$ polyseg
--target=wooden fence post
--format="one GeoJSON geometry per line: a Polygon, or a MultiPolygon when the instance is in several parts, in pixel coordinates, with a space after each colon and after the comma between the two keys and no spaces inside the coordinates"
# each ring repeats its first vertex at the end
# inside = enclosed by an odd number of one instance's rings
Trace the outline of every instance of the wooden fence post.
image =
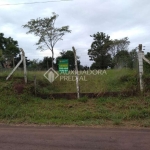
{"type": "Polygon", "coordinates": [[[142,93],[143,91],[143,78],[142,80],[143,72],[143,57],[142,44],[139,44],[139,50],[138,55],[139,67],[139,71],[140,85],[140,89],[142,93]]]}
{"type": "Polygon", "coordinates": [[[80,97],[80,93],[79,84],[78,71],[77,60],[76,51],[74,47],[72,47],[74,53],[75,63],[75,71],[76,77],[76,81],[77,95],[78,100],[80,97]]]}

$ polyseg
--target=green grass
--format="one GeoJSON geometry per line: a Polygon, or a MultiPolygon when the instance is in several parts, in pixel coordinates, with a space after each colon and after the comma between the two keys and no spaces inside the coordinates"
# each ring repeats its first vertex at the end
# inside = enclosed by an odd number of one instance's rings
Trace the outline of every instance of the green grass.
{"type": "MultiPolygon", "coordinates": [[[[28,84],[25,85],[23,82],[23,71],[18,71],[7,81],[5,80],[10,71],[5,71],[0,73],[0,122],[9,123],[37,124],[58,125],[86,125],[115,126],[135,126],[150,127],[150,97],[120,97],[122,96],[114,97],[102,97],[95,99],[90,99],[85,96],[80,98],[79,100],[75,99],[70,100],[62,99],[54,99],[49,97],[48,96],[46,100],[34,95],[34,77],[36,74],[37,82],[37,86],[36,88],[37,94],[64,93],[75,93],[76,91],[75,81],[60,81],[59,77],[52,84],[47,81],[43,76],[44,72],[38,71],[28,71],[28,84]]],[[[138,86],[136,71],[127,69],[123,69],[121,70],[106,70],[107,74],[99,75],[85,75],[87,81],[80,81],[80,92],[85,93],[94,93],[113,92],[136,91],[138,86]]]]}
{"type": "MultiPolygon", "coordinates": [[[[80,73],[79,77],[81,80],[79,81],[80,91],[82,93],[94,93],[113,92],[132,91],[136,90],[138,86],[136,71],[128,69],[123,69],[119,70],[106,70],[106,73],[100,74],[96,74],[96,70],[95,75],[90,72],[91,71],[85,72],[78,72],[80,73]]],[[[74,75],[61,75],[52,83],[51,83],[45,79],[43,75],[46,72],[42,71],[29,71],[28,74],[28,80],[33,86],[34,81],[34,77],[36,74],[37,82],[37,91],[43,93],[47,94],[52,93],[75,93],[76,91],[76,83],[75,81],[71,81],[61,80],[62,76],[68,77],[69,76],[74,79],[76,79],[74,75]]],[[[14,79],[19,77],[23,77],[23,71],[16,71],[13,75],[7,82],[7,83],[11,82],[16,83],[14,82],[18,80],[20,83],[19,79],[14,79]]],[[[5,84],[5,79],[7,75],[8,75],[10,71],[3,71],[5,72],[0,72],[0,78],[3,77],[3,79],[0,79],[0,84],[5,84]]]]}
{"type": "Polygon", "coordinates": [[[13,96],[5,95],[1,96],[0,101],[0,122],[7,123],[15,123],[32,124],[63,125],[84,125],[89,126],[94,125],[107,126],[111,126],[115,125],[120,126],[135,126],[150,127],[150,118],[149,120],[150,112],[150,98],[146,98],[144,99],[135,97],[125,98],[107,98],[89,99],[83,98],[83,100],[67,100],[63,99],[59,100],[45,99],[36,98],[26,94],[21,95],[16,95],[18,96],[12,95],[13,96]]]}

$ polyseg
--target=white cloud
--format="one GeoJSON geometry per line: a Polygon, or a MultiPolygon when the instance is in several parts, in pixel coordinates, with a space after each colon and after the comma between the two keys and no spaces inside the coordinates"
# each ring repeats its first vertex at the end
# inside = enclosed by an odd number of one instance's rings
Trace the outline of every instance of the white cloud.
{"type": "Polygon", "coordinates": [[[129,29],[123,30],[123,29],[116,32],[112,32],[111,37],[113,39],[120,39],[124,37],[135,37],[143,35],[146,31],[144,31],[146,30],[141,28],[141,27],[134,27],[129,29]]]}

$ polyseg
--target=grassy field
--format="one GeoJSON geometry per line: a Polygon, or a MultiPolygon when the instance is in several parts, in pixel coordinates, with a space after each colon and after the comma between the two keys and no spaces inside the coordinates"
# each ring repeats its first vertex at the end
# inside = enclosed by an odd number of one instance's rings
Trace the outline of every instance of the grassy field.
{"type": "MultiPolygon", "coordinates": [[[[87,74],[87,72],[79,72],[79,76],[80,80],[79,82],[80,90],[81,93],[92,93],[107,92],[130,91],[136,90],[138,87],[137,75],[136,71],[128,69],[124,69],[120,70],[107,70],[101,74],[96,72],[91,73],[90,70],[87,74]]],[[[34,77],[36,74],[37,82],[37,91],[39,92],[48,94],[49,93],[75,93],[76,91],[76,86],[75,77],[73,74],[69,75],[61,75],[52,83],[51,83],[42,75],[46,72],[38,71],[29,71],[28,74],[28,79],[29,83],[32,83],[30,85],[34,83],[34,77]],[[71,81],[67,81],[63,79],[61,79],[65,77],[69,77],[71,81]],[[74,81],[71,80],[73,79],[74,81]]],[[[14,73],[12,78],[8,80],[6,84],[12,82],[22,82],[18,80],[20,79],[15,80],[15,77],[23,77],[23,73],[22,71],[18,71],[14,73]]],[[[4,84],[5,79],[9,72],[5,71],[0,73],[0,77],[6,77],[2,80],[1,78],[0,80],[1,84],[3,82],[4,84]]]]}
{"type": "Polygon", "coordinates": [[[38,98],[36,98],[26,95],[8,96],[8,94],[0,98],[0,122],[10,124],[10,123],[15,124],[33,124],[44,125],[42,124],[51,125],[68,125],[91,126],[95,125],[100,126],[113,126],[136,127],[150,127],[150,97],[144,98],[131,97],[129,98],[104,98],[92,99],[82,98],[78,100],[51,100],[49,99],[45,100],[38,98]]]}
{"type": "MultiPolygon", "coordinates": [[[[34,77],[36,74],[37,82],[37,88],[36,86],[37,93],[42,93],[46,94],[55,93],[67,93],[76,92],[75,81],[60,81],[60,78],[57,78],[51,85],[43,76],[44,72],[28,72],[28,83],[26,86],[23,81],[23,72],[17,71],[8,81],[4,81],[9,72],[5,71],[0,73],[0,122],[4,123],[23,124],[31,124],[62,125],[66,125],[101,126],[113,126],[150,127],[150,96],[136,96],[124,97],[120,96],[114,97],[106,97],[92,98],[90,99],[85,96],[79,99],[75,99],[67,100],[63,98],[57,99],[48,98],[44,99],[35,95],[31,92],[34,91],[34,77]],[[21,92],[16,91],[16,85],[21,92]]],[[[131,70],[127,69],[121,70],[108,70],[102,75],[90,75],[86,74],[85,77],[87,81],[80,81],[80,90],[82,93],[87,92],[91,93],[108,92],[138,91],[138,81],[136,71],[131,70]]]]}

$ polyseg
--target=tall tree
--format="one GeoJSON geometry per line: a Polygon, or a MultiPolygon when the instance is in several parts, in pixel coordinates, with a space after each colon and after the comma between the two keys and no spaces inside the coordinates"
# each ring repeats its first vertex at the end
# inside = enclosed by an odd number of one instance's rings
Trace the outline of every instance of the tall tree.
{"type": "Polygon", "coordinates": [[[19,54],[20,50],[19,52],[18,42],[13,40],[13,38],[9,37],[8,39],[7,37],[5,44],[5,48],[4,52],[5,58],[8,58],[6,59],[12,62],[12,65],[14,68],[15,64],[15,60],[14,62],[15,57],[19,54]]]}
{"type": "Polygon", "coordinates": [[[20,50],[19,52],[18,42],[14,40],[12,39],[14,38],[8,37],[10,38],[5,38],[3,33],[0,33],[0,48],[2,52],[3,56],[2,54],[3,59],[1,60],[0,61],[0,62],[4,68],[7,64],[6,63],[6,59],[8,64],[8,61],[10,65],[12,63],[14,67],[14,57],[15,57],[19,54],[20,50]],[[4,63],[5,61],[5,65],[4,63]]]}
{"type": "Polygon", "coordinates": [[[94,61],[94,67],[97,67],[94,69],[105,69],[109,66],[111,65],[111,55],[109,54],[109,50],[112,42],[111,42],[110,38],[111,37],[102,32],[98,32],[95,34],[91,35],[92,38],[93,36],[93,40],[94,40],[91,45],[91,47],[88,51],[88,54],[90,58],[90,60],[94,61]]]}
{"type": "Polygon", "coordinates": [[[110,48],[110,52],[113,58],[114,58],[114,57],[117,53],[118,52],[124,50],[128,50],[128,45],[129,47],[130,42],[128,38],[129,37],[124,37],[124,38],[117,40],[119,39],[112,40],[112,43],[110,48]]]}
{"type": "Polygon", "coordinates": [[[45,47],[49,49],[51,51],[52,55],[52,66],[53,68],[54,52],[54,47],[59,40],[62,40],[62,37],[67,33],[71,32],[71,30],[69,30],[69,26],[63,26],[59,28],[55,27],[55,22],[58,17],[58,14],[54,13],[53,13],[52,17],[48,18],[42,18],[44,19],[39,18],[30,20],[27,24],[23,25],[24,28],[28,28],[30,30],[26,33],[33,33],[34,35],[39,37],[39,41],[35,44],[38,45],[38,49],[44,50],[45,47]]]}
{"type": "Polygon", "coordinates": [[[129,67],[130,61],[130,55],[128,51],[126,50],[120,50],[122,51],[118,51],[114,58],[115,66],[116,68],[120,68],[127,67],[125,68],[129,67]]]}
{"type": "Polygon", "coordinates": [[[136,50],[137,49],[133,49],[129,52],[130,60],[129,67],[132,69],[137,69],[138,65],[138,54],[136,50]]]}

